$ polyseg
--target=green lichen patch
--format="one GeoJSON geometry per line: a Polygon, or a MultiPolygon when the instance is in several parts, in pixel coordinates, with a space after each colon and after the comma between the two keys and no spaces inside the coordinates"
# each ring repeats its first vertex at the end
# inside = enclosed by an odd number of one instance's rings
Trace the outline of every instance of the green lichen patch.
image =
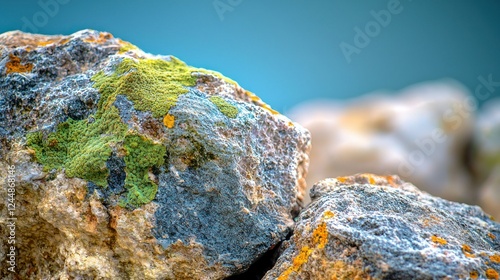
{"type": "Polygon", "coordinates": [[[147,59],[137,60],[126,58],[118,65],[115,72],[111,75],[107,75],[102,72],[97,73],[92,79],[103,96],[102,103],[112,104],[118,94],[126,95],[128,99],[132,101],[136,110],[147,111],[151,111],[154,117],[160,117],[166,115],[171,107],[175,105],[179,95],[189,92],[187,87],[196,85],[196,78],[190,74],[197,69],[188,66],[183,62],[173,57],[169,61],[158,59],[147,59]]]}
{"type": "MultiPolygon", "coordinates": [[[[116,67],[115,72],[108,75],[101,71],[93,76],[94,86],[101,93],[96,113],[87,120],[68,120],[58,125],[56,132],[45,135],[41,132],[27,134],[27,145],[35,151],[36,161],[42,164],[45,170],[65,170],[67,176],[81,178],[107,188],[109,173],[106,164],[113,151],[125,151],[125,187],[128,191],[125,199],[119,205],[137,207],[150,202],[155,198],[158,186],[153,180],[152,167],[163,165],[166,148],[162,143],[156,143],[142,135],[128,129],[127,125],[121,120],[119,112],[114,103],[118,94],[124,95],[132,101],[136,110],[151,111],[154,117],[162,117],[168,114],[169,109],[176,104],[179,95],[188,93],[187,87],[196,85],[196,78],[190,74],[198,69],[188,66],[180,60],[172,57],[169,61],[160,59],[138,59],[124,58],[116,67]]],[[[178,153],[184,163],[195,168],[200,166],[204,161],[214,159],[214,154],[209,152],[198,140],[185,138],[183,151],[173,147],[171,152],[178,153]]],[[[219,109],[224,114],[230,118],[235,118],[239,110],[221,97],[209,98],[219,109]]]]}
{"type": "Polygon", "coordinates": [[[99,112],[99,117],[90,123],[86,120],[76,121],[71,119],[59,125],[56,132],[50,134],[45,138],[41,132],[27,134],[27,145],[35,151],[36,160],[43,165],[46,171],[54,169],[60,170],[64,168],[67,176],[71,178],[75,177],[84,179],[102,187],[107,187],[107,179],[109,175],[109,171],[105,165],[111,155],[113,147],[118,148],[123,147],[126,152],[124,159],[126,165],[125,169],[126,173],[125,187],[128,191],[127,198],[122,205],[128,205],[134,207],[138,207],[149,202],[154,199],[158,185],[148,177],[152,167],[162,165],[166,150],[162,144],[153,142],[143,136],[135,135],[127,129],[127,125],[121,121],[118,110],[115,106],[111,106],[108,110],[99,112]]]}
{"type": "Polygon", "coordinates": [[[94,183],[99,186],[106,187],[109,174],[106,163],[111,155],[113,149],[122,147],[126,150],[125,161],[126,165],[125,169],[126,173],[125,186],[128,191],[126,200],[121,204],[136,207],[150,202],[155,196],[158,185],[149,178],[152,167],[162,165],[166,149],[161,143],[155,143],[143,136],[135,135],[121,119],[117,108],[113,105],[118,94],[125,94],[134,104],[134,108],[143,111],[151,111],[156,118],[165,115],[171,107],[175,105],[178,96],[188,91],[186,86],[193,86],[196,81],[191,75],[192,69],[176,58],[167,61],[159,59],[150,59],[136,60],[125,58],[118,64],[115,72],[109,75],[101,71],[93,76],[94,87],[98,89],[101,95],[96,112],[91,121],[85,120],[69,120],[58,125],[56,132],[48,134],[45,138],[41,132],[35,132],[27,135],[27,145],[35,151],[36,160],[43,165],[45,170],[64,169],[68,177],[78,177],[94,183]]]}
{"type": "Polygon", "coordinates": [[[158,187],[156,183],[152,181],[149,175],[153,166],[161,166],[164,162],[164,157],[166,153],[166,149],[164,145],[154,143],[150,140],[140,135],[126,135],[124,146],[127,154],[124,159],[126,164],[126,171],[127,175],[125,181],[125,186],[128,190],[127,203],[136,207],[148,203],[154,199],[158,187]]]}
{"type": "Polygon", "coordinates": [[[124,53],[131,50],[136,50],[140,49],[136,46],[128,42],[120,40],[120,44],[121,46],[119,50],[119,53],[124,53]]]}
{"type": "Polygon", "coordinates": [[[54,169],[60,170],[64,168],[67,176],[71,178],[76,177],[84,179],[103,187],[107,185],[106,179],[109,173],[106,167],[106,162],[112,152],[111,147],[121,141],[126,131],[126,126],[121,122],[117,108],[113,107],[104,113],[103,116],[90,123],[86,120],[75,121],[71,119],[58,125],[56,132],[49,134],[45,139],[41,132],[32,133],[27,135],[27,145],[35,150],[35,156],[37,161],[43,165],[46,171],[54,169]]]}
{"type": "Polygon", "coordinates": [[[229,118],[235,118],[239,112],[239,111],[236,107],[225,100],[222,97],[218,96],[213,96],[209,98],[212,103],[215,104],[222,113],[229,118]]]}

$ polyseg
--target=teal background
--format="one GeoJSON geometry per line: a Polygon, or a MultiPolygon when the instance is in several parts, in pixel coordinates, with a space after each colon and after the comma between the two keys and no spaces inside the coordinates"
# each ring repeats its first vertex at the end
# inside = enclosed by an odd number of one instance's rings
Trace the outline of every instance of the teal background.
{"type": "MultiPolygon", "coordinates": [[[[131,42],[146,51],[155,54],[172,54],[194,66],[216,70],[237,81],[241,86],[257,94],[274,108],[285,113],[301,101],[320,98],[343,99],[380,89],[397,90],[418,82],[444,78],[454,78],[473,90],[479,83],[477,77],[492,75],[494,81],[500,81],[500,1],[492,0],[468,1],[464,0],[420,1],[401,0],[402,13],[392,16],[390,23],[379,32],[359,54],[353,54],[351,63],[347,62],[339,46],[342,41],[354,45],[355,27],[364,29],[366,24],[374,19],[369,11],[387,9],[388,0],[367,1],[243,0],[163,0],[128,1],[66,0],[67,4],[60,4],[54,0],[41,0],[41,3],[58,3],[58,11],[49,16],[45,24],[36,26],[38,34],[68,34],[87,28],[110,32],[115,36],[131,42]],[[230,9],[221,14],[217,12],[214,3],[229,5],[230,9]]],[[[0,32],[18,29],[31,30],[23,24],[23,18],[32,21],[35,14],[44,11],[38,1],[3,1],[0,12],[0,32]]],[[[500,87],[493,95],[500,96],[500,87]]]]}

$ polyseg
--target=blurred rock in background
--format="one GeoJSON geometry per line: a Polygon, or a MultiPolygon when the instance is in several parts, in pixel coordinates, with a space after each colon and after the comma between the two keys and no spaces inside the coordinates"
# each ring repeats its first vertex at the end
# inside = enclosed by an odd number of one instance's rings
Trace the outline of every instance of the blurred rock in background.
{"type": "Polygon", "coordinates": [[[476,100],[464,86],[451,80],[442,80],[414,85],[397,93],[376,92],[351,101],[320,101],[305,103],[290,111],[290,117],[310,130],[312,137],[311,161],[307,181],[309,187],[324,178],[349,175],[364,172],[383,174],[397,174],[407,181],[434,195],[450,200],[480,205],[493,216],[500,216],[500,141],[500,102],[485,104],[484,112],[479,113],[476,100]],[[475,115],[479,115],[479,121],[475,121],[475,115]]]}
{"type": "Polygon", "coordinates": [[[478,186],[480,187],[479,194],[479,203],[487,213],[491,214],[495,217],[500,217],[500,98],[488,101],[479,113],[477,122],[474,128],[473,167],[473,171],[477,178],[478,186]]]}

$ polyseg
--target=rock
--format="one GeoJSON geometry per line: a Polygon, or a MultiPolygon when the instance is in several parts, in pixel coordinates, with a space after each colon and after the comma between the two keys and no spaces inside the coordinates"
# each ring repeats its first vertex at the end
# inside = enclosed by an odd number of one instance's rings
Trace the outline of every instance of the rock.
{"type": "Polygon", "coordinates": [[[474,108],[470,108],[468,101],[468,91],[457,83],[443,81],[416,85],[394,94],[375,93],[347,102],[311,102],[300,105],[290,112],[290,117],[308,129],[312,136],[312,148],[310,156],[310,167],[307,179],[308,187],[325,178],[365,172],[379,174],[397,174],[407,181],[411,182],[434,195],[460,202],[475,203],[475,193],[464,159],[468,144],[472,134],[474,108]]]}
{"type": "Polygon", "coordinates": [[[500,271],[500,224],[493,221],[478,207],[449,201],[432,196],[419,190],[413,185],[403,182],[396,176],[379,176],[368,174],[361,174],[353,176],[322,180],[311,189],[312,203],[300,214],[292,238],[286,242],[285,249],[274,268],[267,273],[264,279],[462,279],[497,279],[500,271]]]}
{"type": "Polygon", "coordinates": [[[478,116],[478,120],[474,128],[473,155],[473,161],[474,173],[480,186],[479,193],[479,201],[484,210],[495,217],[500,218],[500,127],[500,99],[495,99],[487,102],[478,116]]]}
{"type": "MultiPolygon", "coordinates": [[[[174,57],[146,54],[136,47],[109,34],[90,30],[84,30],[68,36],[47,36],[8,31],[0,36],[0,181],[14,180],[15,190],[16,275],[21,278],[84,279],[220,279],[243,272],[255,261],[285,238],[290,231],[304,196],[310,138],[307,131],[273,110],[256,96],[216,72],[191,67],[174,57]]],[[[1,243],[7,244],[8,204],[1,203],[1,243]]],[[[5,265],[8,251],[2,246],[0,260],[5,265]]],[[[0,278],[13,277],[7,270],[1,270],[0,278]]],[[[8,188],[0,188],[1,198],[7,197],[8,188]]]]}

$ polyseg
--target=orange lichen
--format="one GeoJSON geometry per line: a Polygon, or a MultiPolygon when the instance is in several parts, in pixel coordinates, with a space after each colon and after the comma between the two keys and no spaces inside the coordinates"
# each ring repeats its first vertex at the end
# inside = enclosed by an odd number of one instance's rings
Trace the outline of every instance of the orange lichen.
{"type": "Polygon", "coordinates": [[[434,235],[432,236],[431,237],[432,242],[437,243],[442,245],[446,245],[447,243],[448,242],[444,239],[440,237],[434,235]]]}
{"type": "Polygon", "coordinates": [[[496,236],[494,234],[490,233],[486,234],[492,239],[494,239],[492,240],[496,239],[496,236]]]}
{"type": "Polygon", "coordinates": [[[370,173],[363,173],[350,176],[346,176],[336,177],[337,181],[344,184],[368,184],[380,186],[386,186],[388,185],[394,188],[399,188],[399,179],[397,176],[385,175],[387,176],[382,175],[378,175],[370,173]]]}
{"type": "Polygon", "coordinates": [[[247,90],[246,92],[245,90],[245,94],[249,97],[251,101],[261,101],[261,100],[258,96],[247,90]]]}
{"type": "Polygon", "coordinates": [[[251,92],[247,90],[246,89],[244,93],[245,93],[253,103],[268,111],[269,112],[274,115],[279,115],[279,112],[273,109],[267,104],[263,102],[260,98],[251,92]]]}
{"type": "Polygon", "coordinates": [[[36,46],[38,47],[42,47],[57,43],[61,45],[65,44],[60,42],[64,41],[59,37],[54,37],[56,38],[49,38],[45,40],[36,41],[36,46]]]}
{"type": "Polygon", "coordinates": [[[301,251],[295,259],[294,257],[293,263],[293,267],[299,267],[303,265],[308,259],[310,255],[313,251],[314,250],[308,247],[309,246],[304,246],[301,250],[301,251]]]}
{"type": "Polygon", "coordinates": [[[424,218],[422,222],[424,227],[428,227],[428,226],[437,224],[441,221],[438,217],[434,215],[430,215],[428,218],[424,218]]]}
{"type": "Polygon", "coordinates": [[[342,182],[340,183],[344,183],[348,180],[347,179],[346,177],[337,177],[337,179],[336,177],[337,181],[342,182]]]}
{"type": "Polygon", "coordinates": [[[497,271],[491,268],[490,268],[486,270],[486,277],[489,279],[499,279],[499,275],[497,271]]]}
{"type": "Polygon", "coordinates": [[[169,114],[165,115],[165,116],[163,120],[164,125],[168,128],[173,128],[175,123],[175,117],[172,115],[169,114]]]}
{"type": "Polygon", "coordinates": [[[376,175],[365,173],[367,174],[362,174],[362,176],[366,178],[368,180],[369,184],[373,185],[377,184],[376,183],[374,176],[376,176],[376,175]]]}
{"type": "Polygon", "coordinates": [[[488,258],[493,262],[496,263],[500,263],[500,255],[496,254],[493,255],[488,258]]]}
{"type": "Polygon", "coordinates": [[[465,256],[470,258],[474,258],[475,256],[476,255],[472,254],[473,252],[470,246],[466,244],[463,244],[462,246],[462,250],[465,256]]]}
{"type": "Polygon", "coordinates": [[[103,44],[104,43],[108,40],[113,38],[113,35],[109,33],[105,32],[100,32],[99,35],[99,37],[95,38],[97,37],[92,36],[88,38],[84,39],[84,42],[91,43],[103,44]]]}
{"type": "Polygon", "coordinates": [[[39,47],[43,47],[52,44],[56,44],[61,45],[65,44],[64,40],[69,40],[70,36],[50,36],[31,34],[19,32],[16,31],[12,34],[8,34],[7,37],[0,39],[2,41],[0,44],[7,46],[9,48],[22,48],[29,52],[39,47]]]}
{"type": "Polygon", "coordinates": [[[313,242],[316,244],[319,249],[323,249],[325,246],[328,240],[328,233],[326,223],[322,222],[314,231],[313,234],[313,242]]]}
{"type": "Polygon", "coordinates": [[[309,246],[304,246],[301,250],[299,254],[293,259],[292,266],[291,266],[281,274],[278,278],[278,280],[284,280],[289,278],[290,274],[294,272],[298,272],[301,267],[308,259],[310,255],[313,251],[314,250],[308,247],[309,246]]]}
{"type": "Polygon", "coordinates": [[[283,280],[288,279],[290,275],[294,272],[299,272],[303,264],[305,264],[308,260],[310,255],[317,249],[323,249],[328,241],[328,233],[326,223],[322,222],[314,231],[312,235],[313,237],[312,242],[315,247],[311,248],[310,246],[303,246],[299,254],[292,260],[292,265],[285,270],[278,278],[278,280],[283,280]]]}
{"type": "Polygon", "coordinates": [[[469,274],[471,279],[476,279],[480,276],[479,275],[477,271],[471,271],[473,272],[469,272],[471,273],[469,274]]]}
{"type": "Polygon", "coordinates": [[[18,73],[31,72],[33,68],[33,64],[29,63],[23,64],[21,64],[21,59],[15,55],[9,54],[10,61],[6,63],[5,68],[6,66],[6,74],[13,73],[18,73]]]}
{"type": "Polygon", "coordinates": [[[279,115],[279,112],[271,108],[269,105],[265,104],[261,104],[261,107],[269,112],[274,115],[279,115]]]}
{"type": "Polygon", "coordinates": [[[385,176],[386,179],[389,185],[393,186],[391,187],[396,187],[397,185],[395,181],[395,178],[393,176],[387,175],[389,176],[385,176]]]}

